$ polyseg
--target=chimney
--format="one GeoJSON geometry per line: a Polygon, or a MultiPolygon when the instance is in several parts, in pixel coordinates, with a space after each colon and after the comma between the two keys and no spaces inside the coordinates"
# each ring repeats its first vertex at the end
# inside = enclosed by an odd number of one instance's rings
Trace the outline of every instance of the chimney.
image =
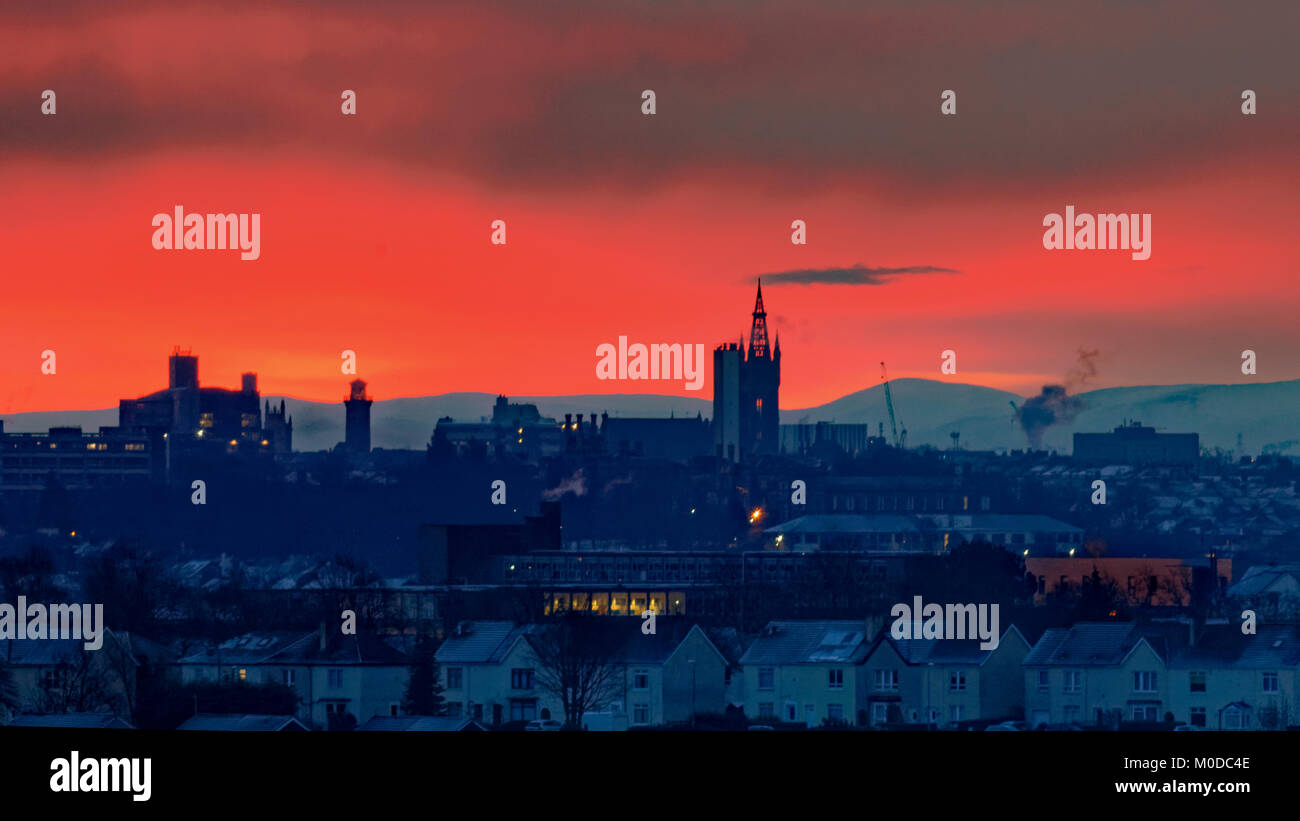
{"type": "Polygon", "coordinates": [[[326,650],[327,644],[326,622],[323,619],[320,623],[319,632],[319,649],[322,653],[326,650]]]}
{"type": "Polygon", "coordinates": [[[566,413],[564,419],[565,419],[564,426],[564,430],[571,430],[572,413],[566,413]]]}
{"type": "Polygon", "coordinates": [[[257,377],[255,373],[245,373],[241,375],[241,385],[243,393],[257,393],[257,377]]]}

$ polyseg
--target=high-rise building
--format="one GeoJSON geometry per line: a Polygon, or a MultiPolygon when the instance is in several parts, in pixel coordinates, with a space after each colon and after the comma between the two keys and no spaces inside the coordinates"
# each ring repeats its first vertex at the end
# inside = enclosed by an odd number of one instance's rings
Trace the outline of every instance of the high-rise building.
{"type": "Polygon", "coordinates": [[[716,348],[714,354],[714,399],[713,422],[715,451],[719,457],[738,462],[754,455],[778,453],[779,447],[779,394],[781,353],[778,338],[770,344],[760,281],[753,313],[749,344],[747,349],[742,336],[739,344],[727,343],[716,348]]]}
{"type": "Polygon", "coordinates": [[[360,379],[351,381],[350,397],[344,401],[346,412],[345,449],[354,455],[365,456],[370,453],[370,410],[373,400],[366,395],[366,382],[360,379]]]}

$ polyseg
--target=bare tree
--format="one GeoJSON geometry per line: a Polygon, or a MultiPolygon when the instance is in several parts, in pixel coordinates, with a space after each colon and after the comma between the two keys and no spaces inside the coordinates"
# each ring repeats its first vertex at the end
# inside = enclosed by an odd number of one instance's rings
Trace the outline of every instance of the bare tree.
{"type": "Polygon", "coordinates": [[[78,648],[75,652],[47,670],[41,682],[41,691],[36,704],[38,713],[51,714],[110,711],[119,715],[129,715],[123,694],[114,686],[115,676],[105,665],[98,662],[93,651],[78,648]]]}
{"type": "Polygon", "coordinates": [[[0,724],[7,723],[13,714],[17,712],[20,705],[19,693],[10,668],[4,659],[0,659],[0,724]]]}
{"type": "Polygon", "coordinates": [[[608,629],[613,625],[601,617],[568,612],[528,636],[538,662],[536,680],[541,689],[551,694],[561,702],[567,729],[581,728],[583,715],[607,704],[619,690],[621,666],[614,662],[619,648],[616,631],[608,629]]]}
{"type": "Polygon", "coordinates": [[[1285,730],[1289,723],[1289,702],[1284,695],[1280,695],[1267,701],[1258,712],[1258,725],[1265,730],[1285,730]]]}

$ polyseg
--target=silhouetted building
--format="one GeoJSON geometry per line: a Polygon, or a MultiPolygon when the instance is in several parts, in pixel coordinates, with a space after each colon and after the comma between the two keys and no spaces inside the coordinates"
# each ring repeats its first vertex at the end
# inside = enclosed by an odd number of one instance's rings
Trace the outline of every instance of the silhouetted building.
{"type": "Polygon", "coordinates": [[[541,417],[540,413],[536,405],[531,403],[510,403],[505,395],[498,395],[494,403],[492,420],[493,424],[515,427],[541,423],[555,423],[554,419],[541,417]]]}
{"type": "Polygon", "coordinates": [[[103,427],[98,434],[83,433],[81,427],[53,427],[46,433],[5,433],[0,419],[0,489],[5,492],[40,491],[52,482],[65,489],[85,489],[116,485],[151,477],[152,470],[150,444],[147,436],[123,431],[119,428],[103,427]]]}
{"type": "Polygon", "coordinates": [[[779,426],[781,451],[788,454],[818,457],[830,457],[840,454],[851,456],[876,451],[886,446],[884,437],[872,435],[870,424],[842,424],[820,421],[813,424],[784,424],[779,426]]]}
{"type": "Polygon", "coordinates": [[[710,424],[699,415],[695,418],[607,418],[601,429],[610,455],[620,456],[638,456],[687,463],[696,456],[709,456],[711,435],[710,424]]]}
{"type": "Polygon", "coordinates": [[[1115,428],[1112,433],[1074,433],[1073,456],[1078,461],[1099,464],[1145,465],[1150,464],[1193,465],[1199,458],[1199,436],[1195,433],[1159,433],[1153,428],[1135,421],[1115,428]]]}
{"type": "Polygon", "coordinates": [[[285,402],[282,398],[278,411],[273,408],[267,400],[265,410],[264,436],[268,441],[272,452],[276,454],[287,454],[292,452],[292,440],[293,426],[292,417],[286,417],[285,402]]]}
{"type": "Polygon", "coordinates": [[[450,584],[478,583],[493,576],[494,560],[505,555],[525,553],[535,550],[560,550],[561,508],[559,502],[542,502],[538,516],[526,517],[523,524],[493,525],[422,525],[419,530],[418,580],[420,584],[450,584]]]}
{"type": "Polygon", "coordinates": [[[200,387],[198,379],[198,358],[176,348],[169,359],[169,388],[135,399],[124,399],[119,402],[119,427],[135,431],[166,432],[172,435],[226,441],[231,439],[257,441],[262,438],[259,398],[255,373],[242,374],[240,390],[200,387]]]}
{"type": "Polygon", "coordinates": [[[600,450],[601,444],[601,428],[595,413],[566,414],[562,423],[553,418],[541,416],[534,404],[510,403],[503,394],[496,399],[491,420],[484,418],[477,422],[457,421],[449,417],[439,418],[432,439],[442,453],[461,457],[500,458],[508,456],[533,461],[562,455],[600,450]]]}
{"type": "MultiPolygon", "coordinates": [[[[246,455],[268,454],[272,452],[272,440],[263,428],[256,373],[243,373],[239,390],[200,387],[198,375],[198,357],[177,347],[169,358],[168,388],[138,398],[119,400],[119,429],[121,436],[144,437],[154,457],[152,463],[155,476],[166,476],[179,460],[200,453],[219,453],[246,455]]],[[[291,446],[286,437],[284,452],[291,446]]]]}
{"type": "Polygon", "coordinates": [[[742,461],[749,455],[778,453],[780,446],[778,394],[780,381],[780,349],[779,338],[770,346],[760,283],[758,287],[748,350],[742,338],[739,344],[724,344],[714,350],[714,406],[713,419],[715,452],[719,457],[734,461],[742,461]]]}
{"type": "Polygon", "coordinates": [[[363,456],[370,454],[370,410],[373,400],[366,395],[366,383],[359,378],[351,382],[350,398],[344,401],[346,412],[345,449],[354,455],[363,456]]]}

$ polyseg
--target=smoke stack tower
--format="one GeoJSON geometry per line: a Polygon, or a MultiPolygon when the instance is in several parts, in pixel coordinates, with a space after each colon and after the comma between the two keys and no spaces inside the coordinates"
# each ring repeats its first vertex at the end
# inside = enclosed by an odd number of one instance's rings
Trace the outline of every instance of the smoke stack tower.
{"type": "Polygon", "coordinates": [[[370,410],[373,400],[366,395],[366,382],[360,379],[351,381],[350,398],[345,400],[346,416],[345,449],[350,453],[357,456],[367,456],[370,452],[370,410]]]}

